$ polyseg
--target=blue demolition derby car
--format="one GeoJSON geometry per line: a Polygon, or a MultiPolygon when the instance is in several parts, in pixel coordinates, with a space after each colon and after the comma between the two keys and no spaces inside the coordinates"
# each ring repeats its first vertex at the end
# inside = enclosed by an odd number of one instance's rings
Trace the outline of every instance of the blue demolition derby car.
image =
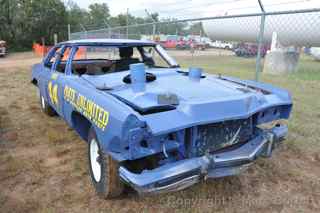
{"type": "Polygon", "coordinates": [[[31,82],[39,89],[41,110],[49,116],[60,115],[88,144],[89,169],[92,181],[99,196],[106,198],[115,197],[120,195],[125,185],[129,185],[140,193],[150,193],[174,191],[186,188],[204,179],[235,175],[247,168],[257,158],[271,156],[272,152],[287,134],[288,130],[284,120],[289,118],[292,106],[291,96],[287,91],[262,83],[218,75],[203,74],[200,68],[183,69],[160,46],[151,41],[104,39],[90,39],[64,42],[54,46],[42,62],[33,66],[31,82]]]}

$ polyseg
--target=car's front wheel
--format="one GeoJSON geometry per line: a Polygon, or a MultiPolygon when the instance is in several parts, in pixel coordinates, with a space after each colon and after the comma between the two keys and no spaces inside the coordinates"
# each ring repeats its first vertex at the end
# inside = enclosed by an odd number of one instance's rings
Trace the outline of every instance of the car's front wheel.
{"type": "Polygon", "coordinates": [[[91,179],[96,191],[99,196],[105,199],[118,197],[123,191],[124,187],[119,177],[118,170],[119,166],[117,162],[110,157],[112,156],[104,154],[102,150],[99,142],[96,136],[96,133],[92,127],[89,132],[88,141],[88,150],[89,168],[91,179]]]}

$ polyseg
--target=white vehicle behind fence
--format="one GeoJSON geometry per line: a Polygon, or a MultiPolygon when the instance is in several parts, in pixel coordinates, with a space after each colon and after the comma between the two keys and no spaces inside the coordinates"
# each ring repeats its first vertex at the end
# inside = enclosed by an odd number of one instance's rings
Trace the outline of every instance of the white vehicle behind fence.
{"type": "Polygon", "coordinates": [[[229,42],[221,41],[215,40],[217,41],[214,41],[210,43],[210,47],[214,48],[227,49],[229,50],[233,49],[233,44],[229,42]]]}
{"type": "Polygon", "coordinates": [[[5,56],[6,52],[6,42],[1,40],[0,41],[0,56],[5,56]]]}
{"type": "Polygon", "coordinates": [[[312,47],[310,50],[310,54],[318,61],[320,61],[320,47],[312,47]]]}

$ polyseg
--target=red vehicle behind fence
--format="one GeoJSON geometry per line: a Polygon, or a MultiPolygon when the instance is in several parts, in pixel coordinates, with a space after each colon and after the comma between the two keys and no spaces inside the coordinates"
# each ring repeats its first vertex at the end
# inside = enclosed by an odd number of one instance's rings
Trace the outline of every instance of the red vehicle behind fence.
{"type": "MultiPolygon", "coordinates": [[[[234,51],[237,56],[242,57],[253,57],[257,55],[258,51],[258,45],[254,43],[241,43],[234,51]]],[[[270,49],[270,45],[268,44],[266,44],[262,46],[261,52],[261,56],[264,57],[269,49],[270,49]]]]}
{"type": "Polygon", "coordinates": [[[177,44],[177,41],[173,40],[168,40],[160,42],[161,46],[166,49],[172,49],[176,48],[177,44]]]}

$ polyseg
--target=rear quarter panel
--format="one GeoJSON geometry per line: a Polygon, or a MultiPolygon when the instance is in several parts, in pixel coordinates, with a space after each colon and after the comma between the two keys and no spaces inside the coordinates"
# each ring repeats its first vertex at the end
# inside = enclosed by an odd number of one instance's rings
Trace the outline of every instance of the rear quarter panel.
{"type": "Polygon", "coordinates": [[[48,102],[46,88],[45,81],[45,77],[46,75],[50,75],[50,73],[45,71],[45,67],[44,67],[43,63],[39,63],[32,66],[32,68],[31,81],[34,85],[38,87],[39,92],[43,95],[44,99],[48,102]]]}

